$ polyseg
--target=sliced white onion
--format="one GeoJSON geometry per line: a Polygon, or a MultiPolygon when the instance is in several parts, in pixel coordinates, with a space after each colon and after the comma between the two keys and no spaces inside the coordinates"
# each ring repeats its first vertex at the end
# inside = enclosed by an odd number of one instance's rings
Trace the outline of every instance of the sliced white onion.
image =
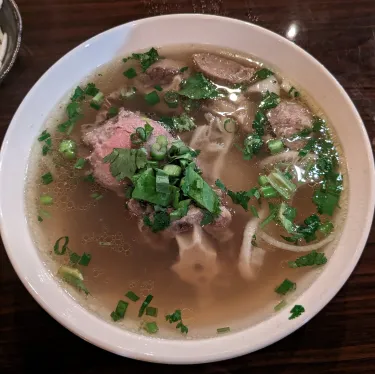
{"type": "Polygon", "coordinates": [[[262,93],[262,94],[267,92],[267,91],[280,95],[280,87],[278,82],[274,75],[272,75],[267,78],[258,82],[247,89],[247,92],[253,93],[257,92],[262,93]]]}
{"type": "Polygon", "coordinates": [[[330,234],[329,236],[317,243],[301,246],[291,245],[280,241],[273,238],[269,235],[264,232],[265,231],[261,231],[257,233],[258,236],[269,244],[277,248],[289,251],[296,252],[305,252],[315,250],[320,248],[326,245],[332,241],[334,240],[335,236],[334,234],[330,234]]]}

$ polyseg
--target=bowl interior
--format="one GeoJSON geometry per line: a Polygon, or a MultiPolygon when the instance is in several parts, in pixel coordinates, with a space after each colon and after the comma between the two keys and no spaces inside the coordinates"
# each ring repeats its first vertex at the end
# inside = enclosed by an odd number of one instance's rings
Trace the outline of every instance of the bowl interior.
{"type": "Polygon", "coordinates": [[[5,76],[10,70],[15,60],[19,50],[21,38],[22,26],[21,17],[17,6],[13,0],[4,0],[3,6],[0,11],[0,26],[2,29],[3,33],[7,33],[8,37],[8,41],[7,50],[1,65],[0,70],[0,81],[5,78],[5,76]]]}
{"type": "Polygon", "coordinates": [[[194,363],[212,361],[233,357],[259,349],[276,341],[292,332],[306,322],[325,306],[346,281],[357,262],[367,239],[373,214],[375,189],[374,178],[374,167],[371,149],[364,126],[356,110],[344,90],[322,65],[297,46],[277,35],[252,24],[220,17],[200,15],[176,15],[157,17],[134,22],[112,29],[89,40],[62,58],[40,79],[26,97],[14,117],[3,144],[0,160],[0,200],[2,237],[12,263],[20,278],[33,296],[53,317],[76,334],[101,347],[121,355],[150,361],[170,363],[194,363]],[[85,310],[60,288],[42,262],[32,241],[25,217],[24,183],[30,150],[50,112],[69,91],[96,68],[116,58],[123,57],[136,50],[145,48],[187,43],[216,45],[254,55],[278,68],[280,72],[306,90],[327,115],[337,133],[346,157],[350,189],[348,208],[349,214],[335,252],[327,265],[313,284],[300,295],[296,303],[304,305],[306,313],[298,319],[288,322],[289,310],[284,310],[265,321],[239,332],[213,339],[172,341],[139,336],[110,325],[85,310]]]}

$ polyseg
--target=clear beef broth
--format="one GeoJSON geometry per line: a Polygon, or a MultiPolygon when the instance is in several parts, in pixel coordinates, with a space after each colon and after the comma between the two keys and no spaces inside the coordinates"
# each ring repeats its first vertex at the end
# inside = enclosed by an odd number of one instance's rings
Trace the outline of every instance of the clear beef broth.
{"type": "MultiPolygon", "coordinates": [[[[91,293],[87,298],[64,284],[61,285],[86,307],[108,320],[119,299],[127,300],[123,295],[131,289],[142,298],[136,303],[130,302],[125,319],[117,323],[122,327],[143,333],[139,328],[141,321],[156,320],[160,330],[159,336],[170,338],[184,338],[174,326],[165,322],[165,316],[177,309],[182,309],[184,323],[189,327],[188,337],[207,337],[216,335],[216,328],[230,326],[232,331],[252,325],[270,317],[281,297],[273,291],[285,278],[289,278],[306,289],[320,270],[290,269],[286,262],[306,253],[299,254],[275,248],[264,242],[260,244],[266,251],[265,260],[255,279],[249,282],[242,279],[237,269],[237,261],[245,227],[253,215],[226,197],[225,202],[233,216],[230,228],[234,233],[233,240],[224,243],[214,242],[221,268],[220,276],[208,292],[206,288],[198,289],[182,281],[170,268],[178,260],[178,246],[175,240],[166,243],[164,250],[153,250],[142,240],[137,221],[125,208],[125,200],[95,183],[82,181],[83,172],[73,168],[74,162],[65,160],[55,151],[50,156],[40,157],[40,143],[33,148],[29,169],[26,196],[29,223],[37,245],[45,257],[46,264],[55,272],[58,264],[67,263],[67,256],[54,256],[52,249],[57,238],[69,235],[69,248],[80,254],[85,252],[93,255],[90,264],[83,269],[85,284],[91,293]],[[154,295],[152,305],[159,308],[158,318],[145,317],[138,319],[138,311],[143,298],[150,294],[154,295]],[[49,170],[54,175],[54,182],[48,185],[40,184],[40,177],[49,170]],[[47,207],[40,206],[39,197],[44,194],[52,195],[54,204],[47,207]],[[38,223],[40,209],[48,211],[51,216],[38,223]],[[95,192],[104,196],[96,201],[92,196],[95,192]],[[306,280],[306,272],[314,273],[306,280]]],[[[220,178],[228,188],[234,191],[247,190],[256,185],[260,173],[259,162],[269,155],[264,151],[251,160],[245,160],[234,144],[241,144],[246,135],[240,131],[234,135],[232,143],[225,157],[225,166],[220,174],[220,178]]],[[[123,75],[124,66],[122,62],[115,61],[96,72],[86,80],[95,83],[106,96],[124,86],[127,82],[123,75]]],[[[297,208],[296,223],[317,212],[311,199],[313,183],[298,189],[292,205],[297,208]]],[[[192,52],[205,51],[207,47],[195,46],[180,46],[158,50],[161,56],[181,61],[192,70],[192,52]]],[[[90,108],[86,102],[84,112],[84,119],[79,121],[70,137],[78,142],[78,157],[86,157],[91,151],[81,142],[81,125],[95,122],[98,112],[90,108]]],[[[168,114],[173,114],[173,110],[164,108],[158,113],[148,106],[141,95],[136,95],[125,103],[126,109],[143,113],[152,118],[168,114]]],[[[61,121],[61,109],[50,116],[47,126],[52,135],[54,150],[63,136],[53,130],[61,121]]],[[[228,51],[220,51],[224,55],[249,66],[262,66],[259,62],[248,56],[239,56],[228,51]]],[[[285,233],[278,225],[272,223],[264,229],[267,233],[275,237],[285,233]]],[[[345,189],[340,202],[341,209],[334,219],[340,223],[345,215],[345,189]]],[[[194,112],[198,127],[206,124],[203,111],[194,112]]],[[[312,112],[320,114],[304,92],[302,99],[312,112]]],[[[193,136],[193,132],[178,134],[188,144],[193,136]]],[[[202,149],[198,159],[209,159],[208,151],[202,149]]],[[[111,99],[111,105],[118,106],[123,105],[123,101],[111,99]]],[[[202,163],[203,177],[211,165],[202,163]]],[[[254,103],[258,106],[260,98],[254,95],[254,103]]],[[[287,99],[288,93],[282,92],[281,99],[287,99]]],[[[135,61],[129,61],[126,66],[135,66],[135,61]]],[[[333,249],[326,252],[328,257],[333,249]]]]}

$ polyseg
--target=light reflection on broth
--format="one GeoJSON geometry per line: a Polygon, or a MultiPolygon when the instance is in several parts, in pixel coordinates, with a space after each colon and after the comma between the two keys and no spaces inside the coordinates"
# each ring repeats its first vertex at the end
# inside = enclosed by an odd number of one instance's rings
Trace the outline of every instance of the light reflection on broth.
{"type": "MultiPolygon", "coordinates": [[[[62,285],[83,305],[110,322],[109,316],[120,299],[130,302],[124,319],[115,324],[138,332],[141,321],[157,321],[160,330],[158,336],[169,338],[184,338],[174,326],[165,322],[165,315],[181,308],[184,322],[189,326],[188,338],[216,336],[216,328],[230,326],[232,331],[247,327],[270,317],[274,312],[274,307],[283,299],[274,290],[286,277],[297,283],[297,290],[285,297],[292,307],[293,299],[309,286],[320,270],[310,268],[290,269],[287,262],[307,253],[296,253],[276,248],[257,238],[257,244],[266,251],[264,262],[257,272],[256,280],[248,281],[242,279],[237,268],[238,256],[242,243],[245,226],[253,216],[250,210],[246,212],[240,205],[233,204],[229,197],[222,200],[233,215],[229,228],[235,234],[230,241],[220,242],[210,238],[214,244],[220,266],[220,272],[210,287],[194,287],[181,280],[170,268],[178,260],[179,250],[176,240],[166,241],[161,250],[151,249],[138,228],[138,221],[124,206],[125,200],[98,184],[83,181],[83,176],[90,169],[87,165],[84,171],[73,168],[74,162],[66,162],[57,151],[59,142],[66,136],[53,130],[62,122],[62,116],[67,100],[56,111],[47,122],[47,129],[52,133],[54,152],[42,158],[39,141],[34,147],[31,157],[26,194],[29,221],[37,246],[45,256],[45,261],[55,274],[59,264],[68,264],[68,256],[57,256],[53,254],[52,248],[58,238],[69,235],[69,249],[80,254],[85,252],[93,255],[89,266],[82,268],[85,284],[91,295],[86,298],[67,285],[62,285]],[[159,308],[158,318],[147,317],[138,318],[139,306],[148,294],[155,296],[151,305],[159,308]],[[54,202],[52,206],[40,206],[39,197],[45,194],[52,195],[54,202]],[[53,174],[54,182],[48,185],[40,184],[40,177],[49,171],[53,174]],[[142,298],[135,303],[126,299],[124,295],[130,289],[142,298]],[[42,215],[44,222],[38,222],[37,215],[42,215]],[[104,196],[97,201],[93,196],[104,196]],[[42,211],[48,211],[49,217],[42,211]]],[[[268,154],[265,147],[253,160],[245,160],[234,144],[243,144],[244,134],[242,130],[233,134],[228,152],[223,159],[224,166],[218,176],[229,190],[246,191],[258,185],[258,176],[265,173],[258,165],[268,154]]],[[[160,56],[181,61],[192,70],[192,54],[201,51],[221,53],[247,66],[263,66],[250,57],[241,56],[225,51],[198,46],[177,46],[158,50],[160,56]]],[[[128,81],[123,75],[124,63],[116,61],[89,76],[86,82],[93,82],[107,96],[125,86],[128,81]]],[[[316,213],[316,206],[311,200],[314,184],[310,182],[300,187],[290,203],[298,210],[295,222],[300,223],[309,216],[316,213]]],[[[95,123],[98,112],[85,105],[84,119],[79,121],[70,137],[78,143],[78,157],[87,157],[91,151],[81,141],[81,125],[95,123]]],[[[137,96],[124,102],[127,110],[140,112],[154,119],[173,111],[164,106],[159,106],[159,112],[146,104],[142,96],[137,96]]],[[[212,184],[212,165],[218,157],[205,146],[198,157],[198,163],[203,172],[202,176],[212,184]]],[[[340,200],[340,208],[332,220],[335,224],[335,232],[339,231],[346,214],[346,188],[340,200]]],[[[281,241],[280,235],[289,236],[282,227],[272,222],[263,229],[273,237],[281,241]]],[[[300,90],[301,100],[315,115],[322,115],[305,92],[300,90]]],[[[260,100],[260,95],[255,93],[248,99],[250,117],[254,115],[260,100]]],[[[202,109],[193,115],[198,126],[208,125],[202,109]]],[[[193,132],[178,134],[186,144],[190,144],[194,136],[193,132]]],[[[291,100],[286,92],[281,89],[281,100],[291,100]]],[[[328,258],[333,249],[334,242],[325,248],[328,258]]],[[[110,105],[120,107],[123,103],[119,100],[111,100],[110,105]]],[[[231,90],[230,99],[234,100],[240,89],[231,90]]],[[[344,187],[346,184],[344,163],[340,162],[340,170],[344,175],[344,187]]],[[[202,270],[202,265],[197,263],[194,268],[198,274],[202,270]]],[[[138,66],[135,61],[128,61],[126,67],[138,66]]],[[[290,172],[299,173],[295,164],[290,172]]],[[[267,202],[263,199],[262,206],[267,208],[267,202]]],[[[279,84],[283,78],[276,74],[279,84]]],[[[249,203],[260,207],[252,199],[249,203]]],[[[339,145],[334,141],[340,155],[339,145]]]]}

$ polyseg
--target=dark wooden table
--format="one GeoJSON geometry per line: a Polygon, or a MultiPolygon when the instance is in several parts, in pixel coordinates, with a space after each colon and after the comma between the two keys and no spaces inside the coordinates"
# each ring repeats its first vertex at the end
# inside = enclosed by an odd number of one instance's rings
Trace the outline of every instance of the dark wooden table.
{"type": "MultiPolygon", "coordinates": [[[[0,87],[0,135],[2,139],[15,111],[30,88],[49,67],[68,51],[86,39],[109,28],[135,19],[161,14],[190,12],[218,14],[253,22],[285,36],[291,22],[297,23],[299,30],[294,40],[324,64],[336,77],[345,88],[357,106],[364,121],[374,149],[375,142],[375,0],[82,0],[18,0],[24,23],[23,42],[19,58],[10,74],[0,87]]],[[[363,255],[351,278],[330,304],[305,326],[287,338],[256,353],[225,362],[189,367],[158,366],[122,358],[96,348],[67,331],[48,315],[30,296],[17,277],[1,244],[0,311],[0,373],[30,373],[34,371],[41,373],[125,373],[161,371],[165,373],[226,373],[305,373],[349,373],[375,373],[375,229],[374,225],[363,255]]]]}

